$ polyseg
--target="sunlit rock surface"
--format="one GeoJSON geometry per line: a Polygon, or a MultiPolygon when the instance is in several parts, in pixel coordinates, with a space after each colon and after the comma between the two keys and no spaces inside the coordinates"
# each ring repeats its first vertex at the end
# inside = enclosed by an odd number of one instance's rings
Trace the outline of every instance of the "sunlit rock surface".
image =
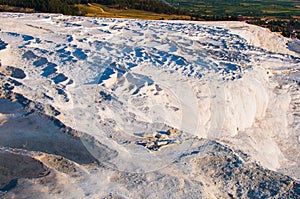
{"type": "Polygon", "coordinates": [[[258,27],[239,22],[146,21],[139,20],[86,18],[49,14],[22,14],[0,13],[0,164],[0,197],[7,198],[217,198],[298,198],[300,194],[300,157],[299,153],[300,133],[299,127],[300,107],[299,77],[300,61],[297,41],[287,39],[258,27]]]}

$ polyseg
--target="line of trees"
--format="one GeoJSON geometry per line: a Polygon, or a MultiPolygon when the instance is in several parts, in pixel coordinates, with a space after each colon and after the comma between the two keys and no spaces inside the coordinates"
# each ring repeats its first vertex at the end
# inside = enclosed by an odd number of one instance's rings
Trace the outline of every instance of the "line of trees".
{"type": "Polygon", "coordinates": [[[80,13],[78,8],[73,5],[80,4],[97,3],[115,7],[121,9],[136,9],[155,12],[157,13],[176,14],[184,14],[180,9],[176,9],[169,5],[158,0],[0,0],[0,5],[6,5],[18,7],[31,8],[38,12],[62,13],[72,15],[79,15],[80,13]]]}
{"type": "Polygon", "coordinates": [[[256,25],[265,27],[269,29],[273,32],[277,32],[281,33],[284,37],[298,37],[296,38],[300,39],[300,22],[294,19],[290,20],[268,20],[268,22],[267,22],[264,20],[259,19],[257,20],[252,20],[251,23],[256,25]]]}
{"type": "Polygon", "coordinates": [[[37,12],[41,12],[60,13],[74,15],[78,14],[79,12],[78,7],[77,9],[74,5],[73,7],[74,2],[80,2],[80,0],[0,0],[0,5],[6,5],[18,7],[31,8],[35,10],[37,12]]]}
{"type": "Polygon", "coordinates": [[[158,13],[175,14],[182,14],[180,9],[176,9],[168,4],[158,0],[85,0],[85,2],[92,3],[97,3],[105,5],[112,6],[116,7],[120,9],[136,9],[141,10],[150,11],[158,13]]]}

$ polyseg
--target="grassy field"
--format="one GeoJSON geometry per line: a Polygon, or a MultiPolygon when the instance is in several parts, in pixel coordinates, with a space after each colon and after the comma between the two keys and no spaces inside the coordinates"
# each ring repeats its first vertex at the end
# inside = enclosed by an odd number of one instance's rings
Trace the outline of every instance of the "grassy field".
{"type": "Polygon", "coordinates": [[[154,20],[158,20],[162,19],[169,20],[190,19],[190,17],[188,16],[180,15],[176,15],[158,14],[153,12],[149,12],[140,10],[128,9],[119,9],[111,8],[103,5],[92,3],[94,4],[87,4],[89,5],[81,4],[76,5],[79,9],[85,16],[94,17],[98,17],[119,18],[130,18],[141,19],[154,20]]]}
{"type": "Polygon", "coordinates": [[[300,0],[223,0],[225,1],[217,0],[164,0],[167,2],[176,7],[179,7],[187,10],[195,14],[202,15],[228,15],[235,16],[239,15],[255,17],[266,17],[282,19],[293,18],[300,18],[300,0]]]}

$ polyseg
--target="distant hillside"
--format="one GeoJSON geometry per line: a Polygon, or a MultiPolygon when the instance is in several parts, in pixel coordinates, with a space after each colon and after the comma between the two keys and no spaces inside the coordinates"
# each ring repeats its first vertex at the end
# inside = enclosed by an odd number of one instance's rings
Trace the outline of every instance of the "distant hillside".
{"type": "Polygon", "coordinates": [[[218,19],[218,20],[228,18],[230,15],[232,18],[236,18],[239,15],[254,17],[271,17],[279,19],[288,19],[293,18],[295,19],[300,18],[300,7],[299,0],[261,0],[251,0],[253,1],[245,0],[164,0],[172,6],[187,10],[189,12],[194,16],[199,18],[215,20],[218,19]]]}
{"type": "MultiPolygon", "coordinates": [[[[78,8],[74,5],[80,4],[97,3],[110,6],[114,8],[123,9],[135,9],[155,12],[157,13],[176,14],[180,13],[179,9],[174,8],[168,4],[157,0],[0,0],[0,5],[7,5],[17,7],[34,9],[34,11],[39,12],[61,13],[65,14],[76,15],[84,15],[85,13],[80,12],[78,8]]],[[[1,11],[7,11],[2,7],[0,10],[1,11]]]]}

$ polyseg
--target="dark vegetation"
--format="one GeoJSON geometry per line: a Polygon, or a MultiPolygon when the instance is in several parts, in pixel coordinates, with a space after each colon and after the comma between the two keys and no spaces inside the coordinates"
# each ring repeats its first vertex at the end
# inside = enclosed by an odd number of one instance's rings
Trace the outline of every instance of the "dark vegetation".
{"type": "Polygon", "coordinates": [[[296,38],[300,39],[300,21],[294,19],[286,20],[281,20],[277,19],[269,20],[256,19],[254,20],[249,21],[249,23],[257,25],[268,28],[269,29],[273,32],[277,32],[284,36],[285,37],[289,37],[296,38]]]}
{"type": "Polygon", "coordinates": [[[24,7],[33,9],[37,12],[63,13],[69,15],[83,15],[87,14],[79,11],[78,7],[74,6],[77,4],[83,4],[96,3],[105,5],[120,9],[135,9],[156,12],[156,13],[177,14],[181,14],[180,9],[176,9],[168,4],[162,2],[158,0],[0,0],[0,5],[7,5],[17,7],[24,7]]]}
{"type": "MultiPolygon", "coordinates": [[[[166,3],[162,2],[158,0],[89,0],[89,2],[90,3],[97,3],[105,5],[114,7],[120,9],[133,9],[149,11],[158,13],[175,14],[183,14],[181,13],[180,12],[180,8],[176,9],[170,5],[166,3]]],[[[82,0],[86,3],[88,0],[82,0]]]]}
{"type": "Polygon", "coordinates": [[[34,9],[35,12],[41,12],[60,13],[74,15],[75,15],[79,14],[77,8],[73,6],[76,3],[80,3],[80,0],[0,0],[0,5],[6,5],[16,7],[22,7],[34,9]]]}

